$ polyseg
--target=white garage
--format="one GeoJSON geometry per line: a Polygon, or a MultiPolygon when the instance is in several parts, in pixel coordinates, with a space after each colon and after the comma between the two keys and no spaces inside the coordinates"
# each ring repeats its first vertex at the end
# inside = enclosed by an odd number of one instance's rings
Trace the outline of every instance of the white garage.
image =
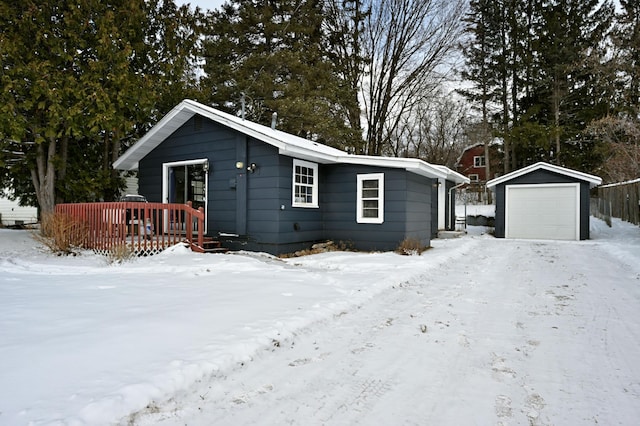
{"type": "Polygon", "coordinates": [[[510,238],[566,240],[589,239],[589,189],[601,183],[601,178],[546,163],[538,163],[487,182],[487,187],[495,190],[496,208],[495,237],[510,238]]]}

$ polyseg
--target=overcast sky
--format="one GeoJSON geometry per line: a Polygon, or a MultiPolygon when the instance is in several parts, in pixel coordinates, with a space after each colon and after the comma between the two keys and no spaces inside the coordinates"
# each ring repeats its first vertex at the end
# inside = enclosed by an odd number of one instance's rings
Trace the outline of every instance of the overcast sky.
{"type": "Polygon", "coordinates": [[[216,9],[217,8],[224,3],[224,0],[186,0],[186,1],[181,2],[186,4],[187,3],[191,4],[192,7],[199,6],[201,9],[206,10],[216,9]]]}

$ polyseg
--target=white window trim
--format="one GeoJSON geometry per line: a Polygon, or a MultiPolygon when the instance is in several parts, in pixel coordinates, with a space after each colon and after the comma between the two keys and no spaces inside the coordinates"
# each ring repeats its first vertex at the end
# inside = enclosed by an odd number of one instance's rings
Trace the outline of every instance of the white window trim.
{"type": "Polygon", "coordinates": [[[318,187],[319,183],[318,174],[318,164],[309,162],[303,160],[293,159],[292,176],[292,207],[311,208],[319,208],[318,197],[318,187]],[[297,202],[295,194],[296,184],[295,177],[296,173],[295,172],[296,166],[299,166],[309,168],[313,170],[314,181],[312,185],[312,203],[307,203],[297,202]]]}
{"type": "Polygon", "coordinates": [[[384,173],[375,173],[371,174],[361,174],[357,175],[357,196],[356,219],[357,223],[367,223],[380,224],[384,222],[384,173]],[[379,191],[378,195],[379,216],[374,218],[370,217],[363,217],[362,213],[363,205],[362,191],[363,187],[363,180],[378,180],[378,187],[379,191]]]}
{"type": "Polygon", "coordinates": [[[475,183],[479,182],[479,175],[477,174],[469,174],[469,176],[468,176],[471,182],[475,182],[475,183]]]}
{"type": "Polygon", "coordinates": [[[486,166],[486,162],[484,160],[480,160],[480,159],[484,159],[484,155],[480,156],[474,156],[474,168],[481,168],[486,166]],[[480,163],[484,162],[485,164],[478,165],[476,164],[480,162],[480,163]],[[478,160],[480,161],[475,161],[478,160]]]}

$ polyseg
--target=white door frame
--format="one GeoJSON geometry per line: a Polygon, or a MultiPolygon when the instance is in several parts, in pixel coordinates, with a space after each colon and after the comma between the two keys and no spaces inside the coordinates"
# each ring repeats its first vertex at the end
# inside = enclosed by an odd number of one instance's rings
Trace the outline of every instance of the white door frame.
{"type": "MultiPolygon", "coordinates": [[[[162,197],[163,203],[169,203],[169,184],[168,180],[169,176],[169,169],[173,167],[201,164],[208,164],[208,159],[196,159],[192,160],[188,160],[164,163],[163,162],[162,179],[162,197]]],[[[204,179],[205,189],[205,201],[204,212],[205,216],[204,225],[204,233],[207,234],[207,227],[208,197],[208,176],[209,172],[208,167],[204,167],[205,175],[204,179]]],[[[166,233],[168,226],[168,216],[166,213],[164,226],[166,233]]]]}
{"type": "Polygon", "coordinates": [[[505,185],[505,211],[504,215],[505,221],[505,238],[509,238],[509,194],[511,189],[528,188],[573,187],[576,189],[576,204],[575,208],[576,216],[576,227],[575,232],[576,240],[580,240],[580,198],[581,200],[580,183],[559,183],[537,184],[509,185],[505,185]]]}

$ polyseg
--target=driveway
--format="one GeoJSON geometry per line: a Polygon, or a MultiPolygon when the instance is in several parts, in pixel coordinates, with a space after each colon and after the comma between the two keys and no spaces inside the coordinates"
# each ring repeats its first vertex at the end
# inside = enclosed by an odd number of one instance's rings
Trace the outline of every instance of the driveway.
{"type": "MultiPolygon", "coordinates": [[[[357,307],[303,329],[292,338],[272,342],[274,346],[233,371],[216,374],[167,401],[159,401],[123,421],[136,424],[195,425],[287,424],[306,425],[471,425],[634,425],[640,418],[640,258],[637,245],[627,245],[611,236],[603,235],[590,241],[566,242],[507,240],[482,237],[470,244],[466,254],[439,268],[426,269],[405,282],[400,282],[357,307]]],[[[445,242],[434,242],[433,254],[445,242]]]]}

